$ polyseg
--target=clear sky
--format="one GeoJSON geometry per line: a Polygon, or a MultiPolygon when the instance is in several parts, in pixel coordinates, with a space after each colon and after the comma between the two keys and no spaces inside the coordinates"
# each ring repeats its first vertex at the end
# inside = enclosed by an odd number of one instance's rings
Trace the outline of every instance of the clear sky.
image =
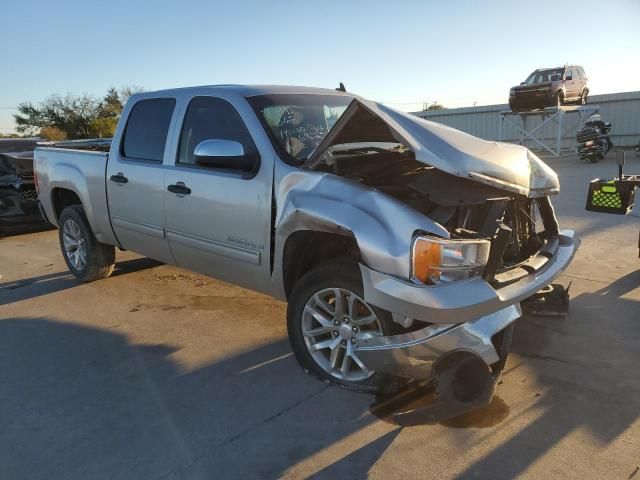
{"type": "Polygon", "coordinates": [[[438,101],[449,107],[502,103],[507,101],[509,87],[522,81],[534,68],[559,66],[567,62],[583,65],[591,82],[591,94],[640,90],[640,0],[414,1],[220,1],[158,0],[145,2],[113,0],[106,2],[83,0],[66,1],[0,0],[0,133],[13,130],[12,108],[24,101],[38,102],[53,93],[86,93],[102,95],[109,86],[135,85],[150,90],[182,86],[222,83],[267,83],[335,87],[342,80],[350,91],[404,110],[420,110],[422,102],[438,101]]]}

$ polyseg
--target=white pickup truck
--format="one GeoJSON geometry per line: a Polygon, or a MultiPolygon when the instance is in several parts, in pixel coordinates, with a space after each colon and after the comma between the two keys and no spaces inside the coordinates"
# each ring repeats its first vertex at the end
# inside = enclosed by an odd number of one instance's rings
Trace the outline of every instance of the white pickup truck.
{"type": "Polygon", "coordinates": [[[560,190],[556,173],[523,146],[486,141],[341,91],[295,87],[221,85],[134,94],[125,107],[108,153],[39,147],[35,154],[36,181],[42,209],[50,222],[58,226],[62,253],[71,272],[84,282],[108,277],[114,266],[116,248],[129,250],[288,301],[288,335],[297,359],[305,369],[324,380],[363,391],[393,390],[406,379],[436,379],[438,397],[470,404],[489,400],[508,353],[511,325],[521,314],[519,302],[550,283],[570,262],[579,244],[572,231],[559,229],[549,197],[560,190]]]}

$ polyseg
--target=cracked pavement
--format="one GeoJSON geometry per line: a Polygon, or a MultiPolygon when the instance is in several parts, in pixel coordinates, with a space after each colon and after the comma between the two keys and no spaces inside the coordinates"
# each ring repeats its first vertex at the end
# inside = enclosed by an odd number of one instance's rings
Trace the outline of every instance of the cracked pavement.
{"type": "MultiPolygon", "coordinates": [[[[114,277],[87,285],[76,282],[67,271],[60,254],[55,230],[0,238],[0,462],[3,479],[79,479],[416,478],[635,478],[640,465],[640,261],[637,248],[640,217],[595,214],[584,211],[588,180],[614,176],[616,169],[612,154],[606,162],[592,165],[565,158],[548,161],[559,172],[563,191],[554,201],[561,227],[576,229],[583,240],[575,261],[558,281],[566,286],[572,281],[570,314],[565,318],[525,317],[516,324],[513,350],[491,406],[453,419],[443,415],[416,427],[402,428],[390,422],[388,412],[427,402],[433,396],[427,388],[404,392],[403,398],[381,399],[328,386],[306,375],[297,365],[286,340],[285,305],[267,297],[120,251],[114,277]]],[[[640,160],[630,158],[626,170],[640,172],[640,160]]]]}

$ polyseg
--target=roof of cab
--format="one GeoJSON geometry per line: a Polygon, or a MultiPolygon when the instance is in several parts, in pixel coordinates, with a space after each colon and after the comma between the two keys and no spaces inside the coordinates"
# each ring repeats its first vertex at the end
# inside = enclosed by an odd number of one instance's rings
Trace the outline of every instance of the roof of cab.
{"type": "Polygon", "coordinates": [[[196,89],[200,90],[204,89],[219,90],[223,90],[236,93],[246,97],[273,94],[311,94],[334,95],[342,95],[353,96],[353,94],[332,89],[310,87],[298,86],[272,85],[250,85],[228,84],[221,84],[219,85],[209,85],[160,90],[153,92],[142,92],[145,94],[161,93],[166,93],[196,89]]]}

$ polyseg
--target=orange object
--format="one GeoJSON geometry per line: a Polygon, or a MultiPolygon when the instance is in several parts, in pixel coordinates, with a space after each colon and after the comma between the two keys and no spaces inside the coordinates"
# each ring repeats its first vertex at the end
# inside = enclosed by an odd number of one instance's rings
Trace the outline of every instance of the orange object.
{"type": "Polygon", "coordinates": [[[417,239],[414,245],[413,266],[413,276],[417,279],[426,284],[432,283],[440,277],[440,267],[442,263],[442,245],[423,239],[417,239]]]}

